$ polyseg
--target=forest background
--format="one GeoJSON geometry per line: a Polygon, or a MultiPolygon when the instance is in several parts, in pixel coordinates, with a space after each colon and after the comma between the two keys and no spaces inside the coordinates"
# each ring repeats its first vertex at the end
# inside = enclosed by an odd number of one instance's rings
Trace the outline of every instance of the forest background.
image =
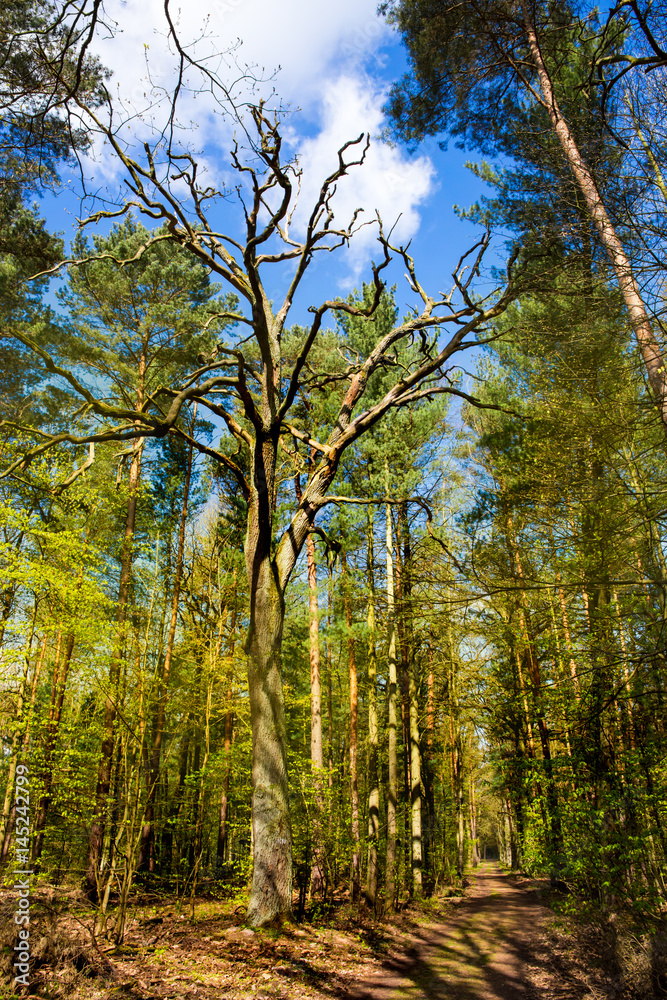
{"type": "Polygon", "coordinates": [[[491,855],[644,926],[658,926],[665,900],[665,442],[667,403],[663,349],[665,182],[665,21],[659,3],[621,3],[607,12],[559,3],[390,4],[348,50],[357,68],[371,52],[381,76],[398,68],[377,56],[390,28],[403,40],[406,74],[389,93],[377,84],[364,101],[349,77],[328,88],[328,124],[319,128],[312,96],[301,119],[272,94],[275,79],[204,32],[195,45],[168,5],[159,11],[155,64],[146,40],[146,80],[123,92],[106,66],[125,74],[132,52],[99,4],[16,2],[2,13],[0,247],[2,462],[2,806],[0,854],[8,879],[17,850],[49,884],[83,883],[98,933],[122,942],[132,892],[148,888],[194,901],[203,887],[228,895],[249,891],[248,921],[255,926],[325,912],[342,896],[377,913],[461,882],[467,866],[491,855]],[[451,152],[406,152],[430,135],[487,157],[470,169],[487,192],[452,218],[427,197],[451,152]],[[30,770],[31,837],[25,840],[16,778],[30,770]],[[82,225],[68,244],[53,230],[76,201],[82,225]],[[354,118],[355,94],[363,126],[342,135],[354,118]],[[423,238],[418,208],[432,213],[423,238]]]}

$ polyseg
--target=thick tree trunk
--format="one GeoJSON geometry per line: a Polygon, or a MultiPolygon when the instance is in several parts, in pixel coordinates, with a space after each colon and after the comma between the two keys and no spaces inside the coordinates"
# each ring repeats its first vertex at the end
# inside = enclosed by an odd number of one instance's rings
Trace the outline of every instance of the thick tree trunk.
{"type": "Polygon", "coordinates": [[[284,614],[284,599],[277,580],[275,568],[266,547],[259,544],[263,539],[252,538],[252,523],[246,550],[251,600],[251,619],[246,647],[249,659],[248,670],[253,749],[252,783],[253,789],[252,819],[254,855],[252,890],[247,915],[249,925],[260,927],[278,920],[290,919],[292,914],[292,841],[288,793],[285,715],[281,671],[281,649],[284,614]]]}
{"type": "Polygon", "coordinates": [[[654,335],[650,320],[629,260],[608,214],[592,173],[584,160],[557,101],[549,73],[544,62],[533,20],[527,3],[523,3],[522,7],[529,48],[542,93],[543,100],[554,130],[586,204],[588,211],[611,263],[628,312],[628,316],[641,353],[653,399],[663,424],[663,430],[667,435],[667,379],[661,349],[654,335]]]}

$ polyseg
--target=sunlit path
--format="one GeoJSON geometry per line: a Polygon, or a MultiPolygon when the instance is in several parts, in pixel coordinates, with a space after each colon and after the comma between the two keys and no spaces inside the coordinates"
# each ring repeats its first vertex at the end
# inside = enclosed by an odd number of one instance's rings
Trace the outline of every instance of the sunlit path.
{"type": "Polygon", "coordinates": [[[361,985],[358,991],[350,995],[356,1000],[397,1000],[404,997],[434,1000],[522,1000],[532,994],[527,991],[524,969],[530,950],[530,934],[539,924],[546,912],[532,890],[516,885],[512,877],[504,874],[495,864],[487,863],[478,868],[466,898],[459,903],[450,920],[443,924],[429,924],[415,934],[413,947],[401,957],[390,960],[376,978],[361,985]]]}

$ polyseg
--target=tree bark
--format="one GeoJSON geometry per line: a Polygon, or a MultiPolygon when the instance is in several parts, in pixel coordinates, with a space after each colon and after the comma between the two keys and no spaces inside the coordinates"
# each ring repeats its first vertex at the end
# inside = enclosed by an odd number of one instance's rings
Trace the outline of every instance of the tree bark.
{"type": "Polygon", "coordinates": [[[310,675],[310,706],[311,710],[310,743],[311,768],[314,786],[313,857],[310,892],[317,894],[322,894],[325,880],[323,832],[324,803],[323,786],[324,769],[323,762],[322,714],[321,701],[321,667],[319,633],[319,614],[317,580],[317,567],[315,557],[315,544],[313,535],[309,533],[306,539],[307,570],[309,595],[309,653],[310,675]]]}
{"type": "Polygon", "coordinates": [[[411,848],[412,888],[415,897],[421,896],[423,889],[422,797],[421,757],[420,746],[418,688],[412,619],[411,541],[406,501],[401,506],[400,514],[403,528],[403,615],[406,659],[407,663],[409,711],[410,794],[411,848]]]}
{"type": "Polygon", "coordinates": [[[379,788],[378,765],[377,667],[377,656],[375,630],[375,593],[373,527],[373,511],[369,504],[367,511],[367,573],[369,590],[367,619],[368,637],[368,711],[369,741],[368,766],[368,847],[366,897],[370,906],[377,911],[379,822],[380,792],[379,788]]]}
{"type": "Polygon", "coordinates": [[[429,880],[429,889],[433,888],[435,871],[436,814],[434,777],[435,701],[434,653],[430,639],[427,650],[428,659],[427,698],[427,729],[426,746],[423,761],[423,778],[427,818],[424,842],[424,870],[429,880]]]}
{"type": "Polygon", "coordinates": [[[408,645],[408,628],[404,587],[403,519],[400,510],[395,522],[396,544],[396,556],[394,568],[397,636],[400,652],[400,660],[398,670],[401,701],[402,741],[402,753],[404,792],[402,797],[403,827],[405,834],[402,842],[404,854],[404,867],[406,888],[412,893],[412,839],[411,835],[412,813],[412,788],[411,765],[409,668],[408,645]]]}
{"type": "Polygon", "coordinates": [[[348,634],[347,642],[348,648],[350,714],[349,729],[350,788],[351,802],[351,822],[353,849],[352,860],[351,897],[353,903],[359,899],[361,882],[361,862],[358,779],[358,685],[355,640],[352,631],[353,623],[349,590],[350,582],[345,554],[343,551],[341,557],[343,596],[348,634]]]}
{"type": "Polygon", "coordinates": [[[397,842],[396,829],[398,778],[397,757],[397,643],[395,613],[391,506],[386,504],[386,580],[388,639],[388,770],[387,815],[386,876],[385,901],[385,913],[394,913],[396,904],[396,854],[397,842]]]}
{"type": "Polygon", "coordinates": [[[249,505],[245,555],[250,597],[250,622],[246,643],[253,750],[252,783],[253,877],[247,919],[252,926],[262,926],[292,918],[292,839],[289,804],[286,751],[286,725],[281,670],[281,650],[285,608],[283,587],[271,551],[275,480],[276,442],[257,441],[254,451],[254,483],[249,505]]]}

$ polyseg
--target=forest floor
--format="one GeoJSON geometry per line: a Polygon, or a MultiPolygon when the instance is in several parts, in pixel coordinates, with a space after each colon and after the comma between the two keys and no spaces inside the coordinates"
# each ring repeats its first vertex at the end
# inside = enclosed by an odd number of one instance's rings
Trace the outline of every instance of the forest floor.
{"type": "MultiPolygon", "coordinates": [[[[471,876],[464,896],[412,904],[390,920],[376,921],[342,906],[329,927],[302,923],[281,934],[244,929],[242,912],[225,902],[198,900],[196,924],[174,907],[174,901],[142,901],[134,908],[122,948],[92,942],[85,918],[73,915],[77,908],[57,906],[58,918],[44,924],[33,954],[33,983],[29,994],[48,1000],[111,1000],[120,997],[136,1000],[368,1000],[612,1000],[640,996],[623,984],[594,929],[571,925],[547,907],[547,883],[506,874],[496,865],[486,862],[471,876]]],[[[0,998],[14,995],[0,987],[0,998]]]]}

